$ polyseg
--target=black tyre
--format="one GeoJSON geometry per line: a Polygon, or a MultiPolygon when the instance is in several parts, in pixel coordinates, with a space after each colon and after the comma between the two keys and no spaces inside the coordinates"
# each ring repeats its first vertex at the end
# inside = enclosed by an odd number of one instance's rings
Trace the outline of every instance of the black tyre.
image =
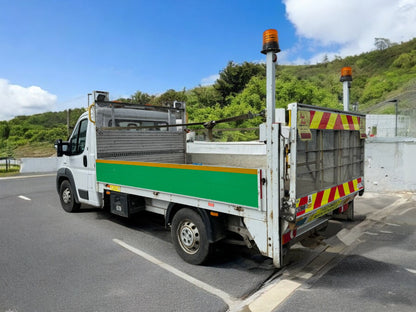
{"type": "Polygon", "coordinates": [[[60,187],[60,191],[59,193],[61,204],[63,208],[66,212],[74,212],[79,211],[80,207],[80,203],[76,203],[75,198],[74,191],[72,186],[68,180],[64,180],[61,184],[60,187]]]}
{"type": "Polygon", "coordinates": [[[177,252],[183,260],[191,264],[202,264],[208,260],[213,250],[212,244],[209,243],[207,235],[206,227],[200,215],[194,210],[187,208],[183,208],[176,213],[172,221],[171,232],[173,243],[177,252]]]}

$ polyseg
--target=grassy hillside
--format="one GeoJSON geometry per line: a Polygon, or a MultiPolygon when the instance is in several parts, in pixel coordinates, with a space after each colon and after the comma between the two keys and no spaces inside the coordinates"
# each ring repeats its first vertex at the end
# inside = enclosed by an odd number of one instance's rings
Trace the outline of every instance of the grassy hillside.
{"type": "MultiPolygon", "coordinates": [[[[384,50],[378,50],[342,59],[338,58],[330,62],[324,61],[320,64],[295,66],[279,65],[276,72],[276,98],[278,107],[286,107],[289,102],[298,102],[342,109],[342,85],[339,81],[341,68],[345,66],[351,66],[353,71],[353,79],[350,98],[351,103],[358,102],[360,111],[367,113],[395,113],[395,105],[388,100],[398,99],[400,114],[413,114],[416,110],[416,39],[396,45],[384,50]]],[[[162,105],[178,100],[187,102],[189,122],[216,120],[252,112],[258,112],[265,108],[266,87],[264,64],[245,63],[241,64],[230,62],[220,73],[220,77],[213,86],[201,86],[188,90],[179,91],[169,90],[160,96],[150,95],[138,91],[125,101],[162,105]]],[[[53,143],[57,138],[67,138],[66,111],[62,112],[51,112],[29,116],[19,116],[9,121],[0,121],[0,157],[9,156],[19,157],[30,156],[48,156],[54,154],[53,143]]],[[[217,126],[219,128],[245,128],[256,127],[261,121],[261,117],[250,120],[225,123],[217,126]]],[[[256,133],[233,132],[223,136],[221,140],[250,140],[256,137],[256,133]]],[[[77,118],[85,109],[72,109],[70,124],[74,126],[77,118]]]]}
{"type": "Polygon", "coordinates": [[[416,38],[411,41],[396,45],[384,50],[365,53],[357,56],[351,56],[344,59],[337,59],[331,62],[310,66],[282,66],[282,71],[302,79],[314,81],[320,88],[326,89],[330,88],[332,92],[336,92],[340,98],[342,95],[342,86],[339,82],[340,73],[340,69],[345,66],[351,66],[353,71],[353,79],[351,91],[351,102],[358,102],[360,106],[360,110],[369,113],[390,113],[383,110],[392,104],[376,105],[376,104],[387,100],[396,98],[400,100],[400,105],[403,110],[415,108],[416,84],[416,38]]]}
{"type": "MultiPolygon", "coordinates": [[[[55,153],[53,146],[54,141],[59,138],[68,138],[67,121],[67,111],[61,112],[50,112],[28,116],[18,116],[9,121],[0,121],[0,157],[37,157],[50,156],[55,153]]],[[[70,125],[74,126],[78,117],[86,109],[72,109],[70,116],[70,125]]]]}

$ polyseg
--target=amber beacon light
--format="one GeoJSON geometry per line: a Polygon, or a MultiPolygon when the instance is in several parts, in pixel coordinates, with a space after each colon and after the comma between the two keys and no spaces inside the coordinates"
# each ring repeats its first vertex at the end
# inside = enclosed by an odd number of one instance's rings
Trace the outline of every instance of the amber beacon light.
{"type": "Polygon", "coordinates": [[[341,76],[340,80],[341,82],[348,81],[352,81],[352,71],[351,67],[343,67],[341,70],[341,76]]]}
{"type": "Polygon", "coordinates": [[[261,53],[266,54],[269,52],[273,52],[276,53],[280,52],[280,50],[278,40],[278,34],[277,30],[273,29],[269,29],[263,32],[263,47],[261,53]]]}

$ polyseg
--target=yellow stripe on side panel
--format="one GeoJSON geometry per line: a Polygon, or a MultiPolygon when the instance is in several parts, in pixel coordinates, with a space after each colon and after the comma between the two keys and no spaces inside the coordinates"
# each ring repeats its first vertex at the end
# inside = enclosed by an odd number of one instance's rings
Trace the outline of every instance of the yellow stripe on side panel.
{"type": "Polygon", "coordinates": [[[354,127],[354,130],[360,130],[360,125],[358,119],[358,117],[356,116],[352,116],[353,123],[354,127]]]}
{"type": "Polygon", "coordinates": [[[321,202],[321,206],[326,205],[328,202],[329,196],[331,191],[330,187],[328,190],[327,188],[324,192],[323,197],[321,202]]]}
{"type": "Polygon", "coordinates": [[[342,114],[340,114],[343,127],[344,130],[348,130],[350,129],[349,126],[348,120],[346,115],[342,114]]]}
{"type": "Polygon", "coordinates": [[[310,128],[313,129],[318,129],[321,121],[322,120],[323,112],[319,111],[316,111],[312,120],[311,119],[310,128]]]}
{"type": "Polygon", "coordinates": [[[344,183],[343,182],[344,193],[345,195],[349,195],[351,193],[349,187],[348,182],[344,183]]]}
{"type": "Polygon", "coordinates": [[[358,179],[354,179],[353,182],[354,189],[355,191],[358,190],[358,179]]]}
{"type": "Polygon", "coordinates": [[[334,113],[331,113],[330,116],[328,123],[326,128],[330,130],[334,129],[335,124],[337,119],[338,114],[334,113]]]}
{"type": "Polygon", "coordinates": [[[335,200],[336,200],[340,198],[340,196],[339,192],[338,187],[334,187],[336,188],[334,199],[335,200]]]}

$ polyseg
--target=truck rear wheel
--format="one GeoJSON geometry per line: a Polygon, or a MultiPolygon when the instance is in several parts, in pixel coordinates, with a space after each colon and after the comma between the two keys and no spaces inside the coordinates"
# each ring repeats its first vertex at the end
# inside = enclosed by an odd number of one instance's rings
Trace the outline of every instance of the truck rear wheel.
{"type": "Polygon", "coordinates": [[[173,243],[177,252],[184,261],[193,264],[201,264],[208,260],[213,250],[212,244],[209,243],[207,235],[206,226],[198,213],[191,209],[187,208],[183,208],[176,213],[172,220],[171,233],[173,243]]]}
{"type": "Polygon", "coordinates": [[[66,212],[75,212],[79,210],[80,208],[80,204],[75,201],[74,191],[72,186],[68,180],[64,180],[61,184],[60,187],[60,191],[59,193],[61,204],[63,208],[66,212]]]}

